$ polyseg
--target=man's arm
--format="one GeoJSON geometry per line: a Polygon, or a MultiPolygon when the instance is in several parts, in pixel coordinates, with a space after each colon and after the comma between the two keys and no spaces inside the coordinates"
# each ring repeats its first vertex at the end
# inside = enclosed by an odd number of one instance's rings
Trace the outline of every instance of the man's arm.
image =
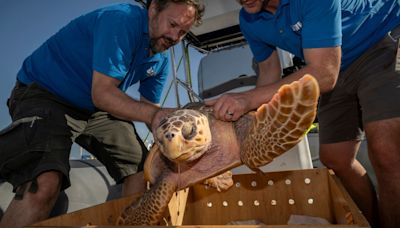
{"type": "MultiPolygon", "coordinates": [[[[205,101],[206,105],[213,106],[214,114],[217,119],[228,121],[235,121],[248,111],[253,109],[250,100],[255,99],[251,97],[251,94],[246,92],[239,93],[227,93],[222,95],[218,98],[205,101]],[[233,115],[229,115],[228,113],[233,113],[233,115]]],[[[276,82],[280,79],[281,71],[279,59],[278,55],[275,50],[265,61],[258,63],[258,75],[256,85],[256,87],[259,87],[276,82]]]]}
{"type": "Polygon", "coordinates": [[[261,87],[267,85],[269,85],[278,81],[281,79],[281,72],[282,72],[281,68],[281,64],[279,58],[277,50],[273,51],[270,57],[269,57],[265,60],[259,63],[258,64],[259,75],[258,75],[256,87],[261,87]]]}
{"type": "Polygon", "coordinates": [[[160,108],[156,104],[152,104],[150,101],[146,102],[142,102],[135,100],[123,92],[118,88],[120,81],[114,78],[108,76],[96,71],[93,72],[92,91],[92,99],[95,106],[101,110],[105,111],[111,114],[116,117],[126,120],[133,121],[138,121],[143,122],[147,125],[150,126],[154,117],[156,113],[160,108]]]}
{"type": "MultiPolygon", "coordinates": [[[[268,102],[280,87],[285,84],[289,84],[294,81],[298,80],[306,74],[311,74],[316,78],[319,84],[321,93],[328,92],[333,89],[336,83],[340,68],[341,51],[340,47],[334,47],[330,48],[323,48],[303,49],[306,63],[306,66],[290,75],[276,82],[259,86],[252,90],[245,92],[248,102],[250,103],[248,111],[256,108],[263,103],[268,102]]],[[[260,68],[264,65],[261,63],[260,68]]]]}
{"type": "MultiPolygon", "coordinates": [[[[174,108],[159,108],[153,118],[152,125],[146,124],[146,125],[151,132],[155,132],[158,126],[162,119],[170,113],[178,109],[174,108]]],[[[159,104],[155,104],[145,98],[146,97],[141,96],[140,99],[141,102],[143,102],[154,105],[158,107],[159,107],[159,104]]]]}
{"type": "Polygon", "coordinates": [[[322,48],[304,49],[304,53],[306,64],[302,69],[280,80],[279,81],[280,71],[279,59],[276,60],[277,56],[276,53],[272,55],[266,60],[260,63],[259,64],[260,78],[257,83],[257,87],[251,90],[239,93],[226,94],[217,99],[208,101],[207,105],[213,105],[215,114],[217,118],[228,121],[237,120],[242,115],[249,111],[257,108],[262,104],[268,102],[282,85],[289,84],[294,81],[298,80],[306,74],[310,74],[314,76],[319,83],[321,93],[327,92],[333,89],[336,83],[340,68],[341,50],[339,46],[338,47],[322,48]],[[227,112],[233,112],[233,116],[226,115],[227,112]],[[269,79],[268,77],[273,77],[269,79]]]}

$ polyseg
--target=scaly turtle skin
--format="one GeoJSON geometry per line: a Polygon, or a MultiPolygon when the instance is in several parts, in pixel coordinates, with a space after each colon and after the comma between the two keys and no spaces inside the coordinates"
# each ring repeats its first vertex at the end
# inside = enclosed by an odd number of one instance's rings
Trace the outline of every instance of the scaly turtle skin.
{"type": "Polygon", "coordinates": [[[145,164],[145,177],[153,186],[138,201],[133,203],[125,209],[117,220],[117,224],[124,225],[154,225],[159,224],[174,192],[200,182],[243,164],[254,170],[269,163],[276,157],[287,151],[298,143],[314,120],[316,115],[317,103],[319,95],[319,89],[317,81],[311,75],[306,75],[301,79],[288,85],[283,85],[269,102],[260,106],[256,111],[247,113],[235,122],[226,122],[215,119],[210,108],[198,103],[188,105],[185,109],[174,112],[161,122],[156,134],[157,143],[151,150],[145,164]]]}
{"type": "MultiPolygon", "coordinates": [[[[156,142],[161,153],[171,161],[178,163],[183,162],[190,162],[195,160],[205,153],[211,144],[212,138],[211,131],[209,125],[207,112],[202,113],[197,110],[189,109],[181,109],[183,110],[178,110],[170,114],[160,122],[160,126],[157,128],[156,135],[156,142]]],[[[199,110],[205,107],[199,106],[199,110]]]]}

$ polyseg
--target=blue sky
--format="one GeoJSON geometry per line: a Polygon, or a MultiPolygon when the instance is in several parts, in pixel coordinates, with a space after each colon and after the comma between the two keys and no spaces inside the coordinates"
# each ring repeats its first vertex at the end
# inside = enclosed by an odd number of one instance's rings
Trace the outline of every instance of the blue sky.
{"type": "MultiPolygon", "coordinates": [[[[24,59],[38,47],[48,38],[71,20],[80,15],[105,5],[121,2],[129,2],[135,4],[134,0],[89,0],[85,1],[79,0],[12,0],[0,0],[0,82],[0,130],[11,123],[6,105],[6,101],[15,83],[16,75],[24,59]]],[[[194,90],[197,91],[197,67],[202,55],[194,50],[190,50],[191,70],[194,90]]],[[[165,103],[169,107],[176,107],[175,91],[172,90],[165,103]]],[[[137,124],[138,132],[144,138],[148,132],[146,127],[142,124],[137,124]]],[[[187,103],[188,99],[186,93],[180,90],[181,105],[187,103]]],[[[136,85],[127,91],[133,97],[138,97],[137,88],[136,85]]],[[[176,45],[176,57],[180,57],[180,51],[181,45],[176,45]]],[[[183,65],[178,72],[178,77],[183,79],[183,65]]],[[[74,147],[72,152],[76,153],[77,147],[74,147]]],[[[164,97],[167,90],[164,88],[164,97]]],[[[167,88],[170,82],[166,85],[167,88]]]]}

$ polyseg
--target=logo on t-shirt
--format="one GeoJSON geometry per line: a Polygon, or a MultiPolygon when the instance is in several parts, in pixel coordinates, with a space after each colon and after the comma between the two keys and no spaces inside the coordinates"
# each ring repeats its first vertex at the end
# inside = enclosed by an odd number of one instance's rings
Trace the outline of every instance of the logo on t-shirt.
{"type": "Polygon", "coordinates": [[[302,27],[302,23],[299,21],[295,23],[296,24],[291,25],[292,30],[295,32],[296,32],[300,31],[302,27]]]}
{"type": "Polygon", "coordinates": [[[150,77],[155,76],[156,73],[154,69],[152,68],[154,67],[150,67],[146,72],[147,76],[150,77]]]}

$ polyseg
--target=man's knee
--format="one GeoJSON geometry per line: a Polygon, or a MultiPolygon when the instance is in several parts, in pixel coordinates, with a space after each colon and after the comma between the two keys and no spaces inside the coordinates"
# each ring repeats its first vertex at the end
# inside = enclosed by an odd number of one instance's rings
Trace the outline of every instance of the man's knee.
{"type": "Polygon", "coordinates": [[[351,167],[352,163],[354,163],[355,159],[355,155],[357,151],[358,147],[358,142],[354,141],[349,142],[344,142],[332,144],[321,144],[320,147],[319,159],[325,166],[332,169],[337,170],[347,169],[351,167]]]}
{"type": "Polygon", "coordinates": [[[319,156],[319,158],[322,164],[327,167],[332,169],[336,169],[339,167],[344,165],[344,163],[342,162],[332,153],[331,152],[327,153],[322,150],[321,149],[319,156]]]}
{"type": "Polygon", "coordinates": [[[398,140],[398,136],[400,133],[400,118],[390,120],[378,121],[370,124],[366,126],[368,144],[368,148],[371,162],[377,171],[388,172],[393,172],[398,173],[400,171],[397,167],[400,162],[400,141],[398,140]]]}
{"type": "Polygon", "coordinates": [[[59,194],[61,188],[62,178],[63,175],[59,172],[53,171],[49,171],[41,174],[34,180],[28,183],[27,187],[24,191],[22,198],[26,197],[29,193],[29,198],[39,204],[46,204],[54,202],[57,198],[59,194]]]}
{"type": "MultiPolygon", "coordinates": [[[[377,173],[382,172],[380,173],[385,173],[385,175],[390,175],[396,173],[400,176],[400,169],[398,169],[398,165],[400,162],[400,148],[395,148],[395,146],[394,145],[390,146],[389,145],[383,146],[374,145],[372,142],[368,147],[370,151],[369,150],[370,158],[371,162],[374,168],[377,173]]],[[[387,144],[391,144],[393,142],[387,142],[387,144]]]]}

